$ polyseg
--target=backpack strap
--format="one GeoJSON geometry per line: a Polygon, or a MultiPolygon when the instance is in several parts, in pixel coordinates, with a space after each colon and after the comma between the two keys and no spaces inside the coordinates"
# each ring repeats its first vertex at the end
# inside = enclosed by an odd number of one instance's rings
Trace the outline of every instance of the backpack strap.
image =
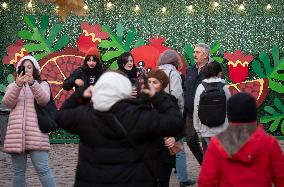
{"type": "Polygon", "coordinates": [[[202,85],[204,86],[205,91],[207,91],[213,87],[216,87],[221,90],[222,88],[223,90],[223,87],[227,84],[225,84],[221,82],[215,82],[209,83],[202,81],[202,85]]]}
{"type": "Polygon", "coordinates": [[[170,70],[169,75],[169,93],[171,96],[171,86],[170,82],[171,74],[173,70],[170,70]]]}

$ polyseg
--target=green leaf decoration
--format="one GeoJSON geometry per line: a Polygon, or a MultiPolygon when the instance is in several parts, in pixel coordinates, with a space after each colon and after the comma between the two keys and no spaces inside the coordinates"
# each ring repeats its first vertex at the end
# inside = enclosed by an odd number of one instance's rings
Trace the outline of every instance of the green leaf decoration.
{"type": "Polygon", "coordinates": [[[279,55],[280,54],[279,49],[277,46],[273,46],[272,53],[273,60],[274,61],[270,60],[269,55],[264,52],[260,52],[259,56],[259,60],[255,60],[252,62],[252,66],[253,70],[260,78],[265,78],[266,76],[269,80],[269,88],[276,92],[280,93],[284,93],[284,57],[280,58],[279,55]]]}
{"type": "Polygon", "coordinates": [[[130,30],[127,34],[126,37],[125,41],[126,39],[125,46],[126,51],[130,51],[130,47],[133,42],[134,41],[136,36],[137,36],[137,31],[134,29],[130,30]]]}
{"type": "Polygon", "coordinates": [[[212,43],[210,47],[211,48],[210,53],[210,55],[215,54],[217,51],[218,53],[219,48],[220,50],[221,44],[217,41],[216,41],[212,43]]]}
{"type": "Polygon", "coordinates": [[[193,54],[194,52],[194,48],[190,45],[186,45],[185,48],[186,57],[185,60],[187,65],[189,66],[193,64],[194,64],[194,58],[193,54]]]}
{"type": "Polygon", "coordinates": [[[1,96],[0,94],[0,104],[2,102],[3,98],[2,94],[1,96]]]}
{"type": "Polygon", "coordinates": [[[105,49],[106,51],[102,56],[103,61],[108,63],[110,68],[118,67],[115,64],[116,58],[122,54],[122,53],[130,51],[132,47],[137,47],[143,45],[144,45],[144,41],[142,38],[138,38],[136,29],[131,29],[125,34],[125,30],[122,24],[118,23],[116,27],[116,36],[112,30],[108,27],[110,26],[104,25],[102,27],[103,32],[108,32],[109,36],[108,40],[102,40],[99,45],[99,47],[105,49]]]}
{"type": "Polygon", "coordinates": [[[214,59],[213,60],[219,63],[223,63],[223,60],[225,60],[221,57],[216,56],[212,58],[214,59]]]}
{"type": "Polygon", "coordinates": [[[116,60],[115,62],[113,62],[109,68],[112,70],[118,69],[118,65],[116,60]]]}
{"type": "MultiPolygon", "coordinates": [[[[261,123],[269,123],[270,125],[269,129],[267,129],[271,132],[275,132],[279,126],[280,128],[280,130],[283,135],[284,135],[284,105],[279,98],[275,98],[274,101],[274,107],[268,106],[264,107],[264,109],[269,115],[264,116],[260,119],[261,123]]],[[[282,101],[284,101],[283,98],[282,101]]]]}
{"type": "Polygon", "coordinates": [[[58,24],[53,25],[48,31],[49,21],[49,17],[44,15],[41,19],[39,24],[37,24],[35,18],[32,16],[25,16],[24,18],[24,22],[30,27],[30,31],[24,30],[22,30],[18,32],[18,36],[23,39],[27,40],[27,42],[25,46],[24,44],[24,48],[30,53],[38,60],[39,60],[51,53],[60,49],[61,49],[68,44],[69,40],[69,36],[66,34],[60,35],[63,29],[62,25],[58,24]]]}
{"type": "Polygon", "coordinates": [[[6,89],[6,86],[4,84],[0,84],[0,92],[4,93],[6,89]]]}
{"type": "Polygon", "coordinates": [[[145,42],[143,38],[138,38],[138,39],[135,44],[133,48],[134,48],[144,45],[145,42]]]}
{"type": "Polygon", "coordinates": [[[269,85],[270,89],[271,89],[279,93],[284,94],[284,58],[271,74],[269,77],[269,85]]]}
{"type": "Polygon", "coordinates": [[[124,28],[122,23],[118,23],[116,27],[117,40],[120,42],[122,42],[122,41],[124,34],[125,28],[124,28]]]}
{"type": "Polygon", "coordinates": [[[9,74],[6,79],[8,83],[9,84],[13,82],[14,82],[15,78],[14,78],[13,74],[9,74]]]}

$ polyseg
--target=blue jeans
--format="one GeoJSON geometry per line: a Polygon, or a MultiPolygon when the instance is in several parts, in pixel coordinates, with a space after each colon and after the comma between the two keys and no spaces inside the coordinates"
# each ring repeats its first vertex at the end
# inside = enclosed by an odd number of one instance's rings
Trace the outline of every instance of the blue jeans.
{"type": "Polygon", "coordinates": [[[27,154],[29,154],[32,162],[39,176],[39,178],[43,187],[54,187],[56,186],[54,177],[48,165],[48,152],[40,151],[30,151],[20,154],[11,154],[12,159],[13,171],[14,175],[13,176],[13,187],[25,187],[26,185],[25,175],[27,166],[27,154]]]}
{"type": "Polygon", "coordinates": [[[184,151],[184,147],[183,145],[184,145],[182,140],[180,140],[182,144],[182,149],[182,150],[177,153],[176,156],[176,166],[178,181],[180,182],[184,182],[188,181],[187,165],[186,162],[186,155],[184,151]]]}

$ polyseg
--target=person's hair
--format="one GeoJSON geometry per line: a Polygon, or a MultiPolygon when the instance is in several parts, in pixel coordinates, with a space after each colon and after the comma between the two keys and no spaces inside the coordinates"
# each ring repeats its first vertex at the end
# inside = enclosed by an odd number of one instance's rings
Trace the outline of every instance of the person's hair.
{"type": "MultiPolygon", "coordinates": [[[[133,55],[131,53],[127,52],[124,53],[120,56],[118,57],[117,62],[119,69],[124,69],[124,67],[128,61],[128,58],[131,56],[134,61],[133,55]]],[[[133,67],[134,69],[134,66],[133,67]]]]}
{"type": "Polygon", "coordinates": [[[89,61],[92,56],[94,58],[92,59],[98,63],[96,65],[95,68],[100,70],[101,71],[105,70],[104,69],[103,63],[101,61],[97,56],[93,55],[87,55],[84,60],[84,64],[87,68],[88,67],[87,62],[88,61],[89,61]]]}
{"type": "Polygon", "coordinates": [[[195,45],[195,47],[199,47],[203,48],[203,51],[208,54],[209,57],[210,50],[210,46],[204,43],[199,43],[195,45]]]}
{"type": "Polygon", "coordinates": [[[214,61],[209,63],[202,69],[202,72],[205,78],[207,79],[212,77],[216,77],[219,73],[223,71],[222,68],[221,64],[217,62],[214,61]]]}
{"type": "MultiPolygon", "coordinates": [[[[41,80],[40,71],[39,70],[35,68],[34,64],[32,62],[33,70],[33,76],[34,80],[41,80]]],[[[27,59],[23,61],[22,60],[21,65],[22,65],[27,61],[32,61],[28,59],[27,59]]],[[[17,70],[14,74],[15,79],[16,78],[18,73],[17,70]]]]}

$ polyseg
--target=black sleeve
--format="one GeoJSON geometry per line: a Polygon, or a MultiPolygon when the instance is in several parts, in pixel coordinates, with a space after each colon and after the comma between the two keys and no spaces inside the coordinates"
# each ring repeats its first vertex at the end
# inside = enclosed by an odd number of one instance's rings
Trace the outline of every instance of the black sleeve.
{"type": "Polygon", "coordinates": [[[67,91],[70,91],[75,85],[75,80],[78,79],[81,71],[81,67],[80,67],[74,71],[68,78],[64,80],[63,85],[63,89],[67,91]]]}
{"type": "Polygon", "coordinates": [[[78,106],[76,101],[78,100],[76,99],[82,98],[82,92],[80,91],[75,91],[63,104],[60,109],[57,113],[55,119],[55,120],[59,126],[60,127],[66,130],[71,133],[75,134],[80,135],[80,124],[84,124],[84,119],[88,119],[87,115],[88,117],[89,106],[85,105],[78,106]]]}
{"type": "Polygon", "coordinates": [[[130,131],[130,136],[138,141],[142,138],[143,139],[153,138],[154,139],[158,137],[176,137],[182,132],[184,125],[182,117],[179,108],[171,99],[167,94],[163,92],[157,93],[150,99],[153,107],[143,107],[145,106],[140,104],[138,105],[128,105],[126,103],[119,107],[116,112],[121,114],[117,116],[129,133],[130,131]]]}

